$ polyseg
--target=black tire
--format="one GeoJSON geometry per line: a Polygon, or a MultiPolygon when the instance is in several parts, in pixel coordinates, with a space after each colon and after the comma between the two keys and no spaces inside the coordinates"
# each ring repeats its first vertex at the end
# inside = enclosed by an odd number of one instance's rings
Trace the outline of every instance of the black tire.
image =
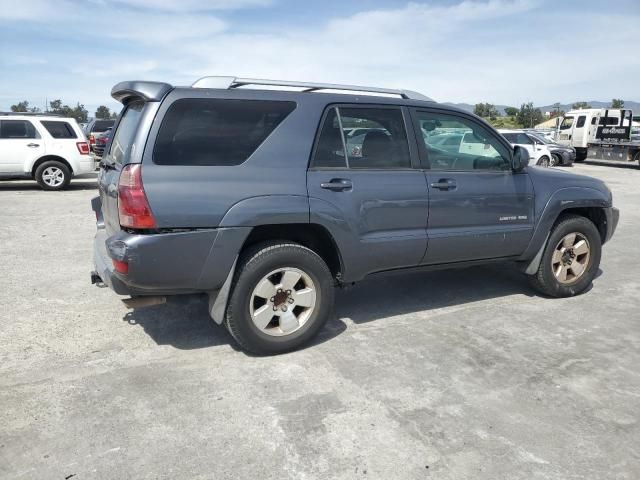
{"type": "Polygon", "coordinates": [[[588,153],[586,149],[582,150],[576,150],[576,157],[574,161],[575,162],[579,163],[583,163],[586,159],[588,155],[588,153]]]}
{"type": "Polygon", "coordinates": [[[549,167],[550,161],[549,157],[546,155],[544,155],[538,160],[537,165],[540,166],[545,167],[549,167]]]}
{"type": "Polygon", "coordinates": [[[551,159],[549,165],[550,166],[562,166],[563,164],[562,156],[558,154],[551,154],[551,159]]]}
{"type": "Polygon", "coordinates": [[[243,349],[249,352],[262,355],[278,354],[297,349],[314,337],[323,326],[333,311],[334,295],[334,284],[332,274],[323,259],[313,251],[299,244],[284,242],[262,243],[250,249],[241,256],[235,271],[225,317],[225,324],[231,335],[243,349]],[[250,311],[253,290],[262,279],[272,271],[286,267],[290,267],[301,270],[309,276],[316,287],[316,304],[311,314],[306,321],[298,330],[284,336],[271,336],[260,330],[253,322],[250,311]]]}
{"type": "Polygon", "coordinates": [[[553,297],[569,297],[583,293],[591,284],[599,268],[602,247],[600,233],[592,221],[584,217],[576,215],[567,215],[560,218],[556,223],[549,237],[537,272],[529,276],[532,286],[541,293],[553,297]],[[573,284],[562,284],[555,276],[552,267],[552,257],[557,246],[564,237],[571,233],[579,233],[587,239],[590,248],[588,264],[583,273],[573,284]]]}
{"type": "Polygon", "coordinates": [[[59,161],[53,160],[43,162],[43,163],[38,166],[35,172],[35,179],[42,189],[52,191],[63,190],[68,186],[71,180],[71,172],[67,165],[59,161]],[[63,177],[60,184],[53,185],[47,182],[46,178],[44,176],[48,169],[57,169],[63,177]]]}

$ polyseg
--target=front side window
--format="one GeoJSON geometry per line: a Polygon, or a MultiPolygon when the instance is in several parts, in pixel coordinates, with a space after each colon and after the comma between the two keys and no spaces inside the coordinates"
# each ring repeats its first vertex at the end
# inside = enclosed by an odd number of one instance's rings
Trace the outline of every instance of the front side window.
{"type": "Polygon", "coordinates": [[[517,136],[517,144],[526,145],[531,145],[534,143],[532,139],[527,135],[524,133],[518,133],[517,136]]]}
{"type": "Polygon", "coordinates": [[[432,170],[510,170],[510,151],[488,129],[468,119],[448,114],[416,111],[419,129],[422,133],[426,154],[432,170]],[[440,139],[443,135],[460,136],[461,140],[457,149],[444,148],[440,139]]]}
{"type": "Polygon", "coordinates": [[[73,139],[77,138],[77,137],[73,129],[69,123],[62,121],[41,121],[41,123],[46,129],[53,138],[58,139],[73,139]]]}
{"type": "Polygon", "coordinates": [[[33,139],[38,138],[35,128],[31,122],[24,120],[2,120],[0,123],[0,138],[5,139],[33,139]]]}
{"type": "Polygon", "coordinates": [[[579,116],[577,121],[576,128],[580,128],[584,127],[586,119],[586,116],[579,116]]]}
{"type": "Polygon", "coordinates": [[[566,130],[571,128],[573,124],[574,117],[570,116],[565,116],[567,117],[564,117],[561,124],[560,125],[560,130],[566,130]]]}
{"type": "Polygon", "coordinates": [[[383,169],[398,169],[411,168],[411,164],[407,136],[402,112],[400,108],[352,107],[332,107],[327,113],[320,132],[312,166],[322,168],[383,169]],[[342,135],[343,131],[349,131],[350,135],[342,135]]]}
{"type": "Polygon", "coordinates": [[[210,166],[226,166],[239,165],[248,159],[275,129],[296,107],[295,102],[279,101],[215,99],[192,98],[176,100],[169,108],[166,113],[157,136],[153,154],[153,161],[160,165],[210,166]]]}

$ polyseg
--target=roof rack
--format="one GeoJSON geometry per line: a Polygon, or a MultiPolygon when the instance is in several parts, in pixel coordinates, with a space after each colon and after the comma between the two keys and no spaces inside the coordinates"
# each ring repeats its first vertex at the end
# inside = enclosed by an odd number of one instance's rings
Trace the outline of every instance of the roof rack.
{"type": "Polygon", "coordinates": [[[371,87],[325,83],[315,83],[295,81],[243,78],[232,77],[228,76],[208,76],[199,79],[191,85],[194,88],[206,88],[229,89],[252,85],[261,86],[289,87],[298,88],[303,92],[314,92],[324,90],[339,90],[346,91],[365,92],[400,96],[401,98],[408,99],[428,101],[433,101],[432,99],[420,93],[408,90],[371,87]]]}
{"type": "Polygon", "coordinates": [[[52,113],[42,112],[0,112],[0,116],[46,116],[61,117],[61,115],[52,113]]]}

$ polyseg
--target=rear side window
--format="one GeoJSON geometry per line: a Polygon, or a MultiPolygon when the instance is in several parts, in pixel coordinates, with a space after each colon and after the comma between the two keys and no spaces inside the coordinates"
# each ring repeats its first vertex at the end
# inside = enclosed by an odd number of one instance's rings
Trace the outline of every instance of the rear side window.
{"type": "Polygon", "coordinates": [[[46,129],[53,138],[58,139],[73,139],[77,138],[77,137],[73,129],[69,123],[61,121],[41,121],[41,123],[46,129]]]}
{"type": "Polygon", "coordinates": [[[31,122],[22,120],[2,120],[0,123],[0,138],[5,139],[31,139],[38,138],[35,128],[31,122]]]}
{"type": "Polygon", "coordinates": [[[586,116],[579,116],[576,124],[576,128],[580,128],[584,127],[586,119],[586,116]]]}
{"type": "Polygon", "coordinates": [[[296,102],[278,101],[213,99],[181,99],[173,103],[169,108],[162,122],[156,141],[153,154],[154,163],[161,165],[209,166],[228,166],[239,165],[248,159],[273,131],[296,107],[296,102]]]}
{"type": "Polygon", "coordinates": [[[109,154],[115,163],[123,164],[130,154],[133,147],[133,143],[137,129],[144,106],[144,102],[138,102],[128,105],[119,123],[112,142],[109,154]]]}

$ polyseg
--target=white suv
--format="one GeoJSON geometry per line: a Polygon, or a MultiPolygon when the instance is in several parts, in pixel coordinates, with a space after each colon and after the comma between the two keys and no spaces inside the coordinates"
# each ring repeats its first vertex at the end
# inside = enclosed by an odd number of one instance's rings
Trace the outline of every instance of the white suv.
{"type": "Polygon", "coordinates": [[[532,163],[536,165],[548,167],[552,158],[550,150],[543,144],[533,138],[523,131],[519,130],[505,130],[499,129],[498,131],[514,146],[519,146],[524,148],[529,152],[530,158],[530,164],[532,163]]]}
{"type": "Polygon", "coordinates": [[[12,113],[0,113],[0,178],[33,178],[44,190],[60,190],[66,188],[73,176],[95,172],[95,161],[89,152],[89,145],[75,119],[49,115],[12,113]]]}

